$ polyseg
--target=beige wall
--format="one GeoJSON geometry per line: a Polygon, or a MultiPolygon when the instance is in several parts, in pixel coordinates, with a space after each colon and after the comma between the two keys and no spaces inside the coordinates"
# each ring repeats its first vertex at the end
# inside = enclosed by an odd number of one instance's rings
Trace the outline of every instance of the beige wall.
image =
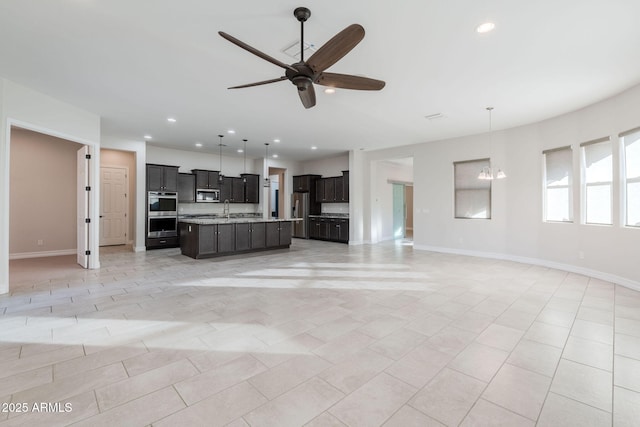
{"type": "Polygon", "coordinates": [[[58,138],[18,128],[11,129],[10,174],[10,231],[9,252],[12,256],[38,252],[75,251],[76,243],[76,154],[82,145],[58,138]],[[42,240],[42,244],[38,246],[38,240],[42,240]]]}
{"type": "Polygon", "coordinates": [[[127,243],[132,243],[134,234],[134,222],[131,218],[136,218],[136,178],[136,161],[134,153],[126,151],[107,149],[101,149],[101,154],[100,159],[101,167],[107,166],[114,167],[124,167],[128,168],[128,197],[129,207],[127,239],[127,243]]]}
{"type": "Polygon", "coordinates": [[[407,185],[405,188],[405,200],[407,212],[406,217],[406,221],[405,228],[412,230],[413,228],[413,186],[407,185]]]}

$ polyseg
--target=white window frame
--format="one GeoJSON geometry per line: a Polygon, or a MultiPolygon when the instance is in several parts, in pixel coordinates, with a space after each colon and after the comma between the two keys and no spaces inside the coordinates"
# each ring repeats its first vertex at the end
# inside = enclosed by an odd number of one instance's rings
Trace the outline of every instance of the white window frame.
{"type": "Polygon", "coordinates": [[[573,150],[570,145],[546,150],[542,151],[543,157],[543,213],[542,211],[543,222],[552,223],[564,223],[568,224],[574,222],[573,207],[573,150]],[[568,178],[569,176],[568,185],[559,185],[549,186],[547,183],[547,155],[555,152],[569,150],[570,154],[571,162],[568,178]],[[568,189],[568,208],[569,220],[562,220],[548,219],[548,192],[550,188],[559,189],[564,188],[568,189]]]}
{"type": "Polygon", "coordinates": [[[483,168],[484,167],[490,167],[490,158],[484,158],[482,159],[477,159],[453,162],[454,169],[453,173],[454,183],[454,204],[453,208],[454,218],[459,219],[486,220],[491,220],[492,216],[492,187],[491,180],[482,181],[487,184],[489,188],[459,188],[457,185],[457,166],[463,164],[477,163],[477,174],[479,175],[483,168]],[[458,216],[458,193],[464,191],[476,191],[484,193],[488,190],[488,206],[486,207],[487,217],[458,216]]]}
{"type": "Polygon", "coordinates": [[[590,225],[613,226],[613,198],[614,194],[613,177],[613,168],[614,164],[613,145],[609,136],[586,142],[580,144],[581,170],[581,224],[590,225]],[[588,183],[586,177],[587,170],[586,159],[586,151],[588,147],[598,144],[604,144],[608,142],[611,152],[611,156],[612,170],[610,180],[588,183]],[[610,194],[609,207],[611,222],[607,223],[601,222],[589,222],[588,201],[588,189],[591,187],[598,187],[601,186],[608,186],[610,190],[610,194]]]}
{"type": "Polygon", "coordinates": [[[639,127],[623,132],[618,135],[620,139],[620,154],[619,158],[621,159],[622,192],[621,209],[623,213],[623,221],[624,227],[639,229],[640,225],[630,225],[628,218],[628,196],[627,191],[629,183],[640,183],[640,177],[628,178],[627,175],[627,142],[625,141],[626,137],[640,134],[640,127],[639,127]]]}

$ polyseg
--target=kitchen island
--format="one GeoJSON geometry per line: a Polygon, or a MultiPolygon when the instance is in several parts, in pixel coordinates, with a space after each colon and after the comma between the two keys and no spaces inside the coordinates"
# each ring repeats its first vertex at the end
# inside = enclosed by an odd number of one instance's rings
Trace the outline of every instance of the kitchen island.
{"type": "Polygon", "coordinates": [[[182,254],[197,259],[237,254],[250,252],[290,248],[292,233],[292,219],[229,218],[185,218],[179,220],[179,226],[180,246],[182,254]]]}

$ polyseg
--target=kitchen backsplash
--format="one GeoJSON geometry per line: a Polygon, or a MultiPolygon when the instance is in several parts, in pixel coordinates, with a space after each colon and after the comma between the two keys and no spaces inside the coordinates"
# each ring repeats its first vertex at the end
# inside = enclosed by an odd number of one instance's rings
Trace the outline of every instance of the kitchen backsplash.
{"type": "MultiPolygon", "coordinates": [[[[210,214],[223,214],[224,203],[179,203],[178,208],[178,214],[181,215],[195,214],[199,215],[210,214]]],[[[231,213],[257,213],[259,205],[253,204],[233,203],[229,205],[231,213]]]]}
{"type": "Polygon", "coordinates": [[[321,207],[321,213],[324,214],[338,213],[341,214],[349,214],[349,203],[323,203],[321,207]]]}

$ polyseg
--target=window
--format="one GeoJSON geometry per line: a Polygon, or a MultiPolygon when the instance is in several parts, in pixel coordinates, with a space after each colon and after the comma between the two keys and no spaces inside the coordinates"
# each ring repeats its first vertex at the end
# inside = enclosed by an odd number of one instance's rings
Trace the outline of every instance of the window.
{"type": "Polygon", "coordinates": [[[491,180],[479,180],[478,176],[482,169],[490,166],[490,159],[481,159],[461,162],[454,162],[454,166],[455,218],[491,219],[491,180]]]}
{"type": "Polygon", "coordinates": [[[544,215],[545,221],[572,222],[572,156],[572,150],[570,146],[544,151],[545,175],[545,186],[544,215]]]}
{"type": "Polygon", "coordinates": [[[588,224],[612,224],[612,192],[613,164],[612,145],[608,137],[581,144],[582,151],[583,173],[583,187],[585,222],[588,224]]]}
{"type": "Polygon", "coordinates": [[[623,139],[624,157],[625,192],[626,222],[626,226],[640,227],[640,128],[620,134],[623,139]]]}

